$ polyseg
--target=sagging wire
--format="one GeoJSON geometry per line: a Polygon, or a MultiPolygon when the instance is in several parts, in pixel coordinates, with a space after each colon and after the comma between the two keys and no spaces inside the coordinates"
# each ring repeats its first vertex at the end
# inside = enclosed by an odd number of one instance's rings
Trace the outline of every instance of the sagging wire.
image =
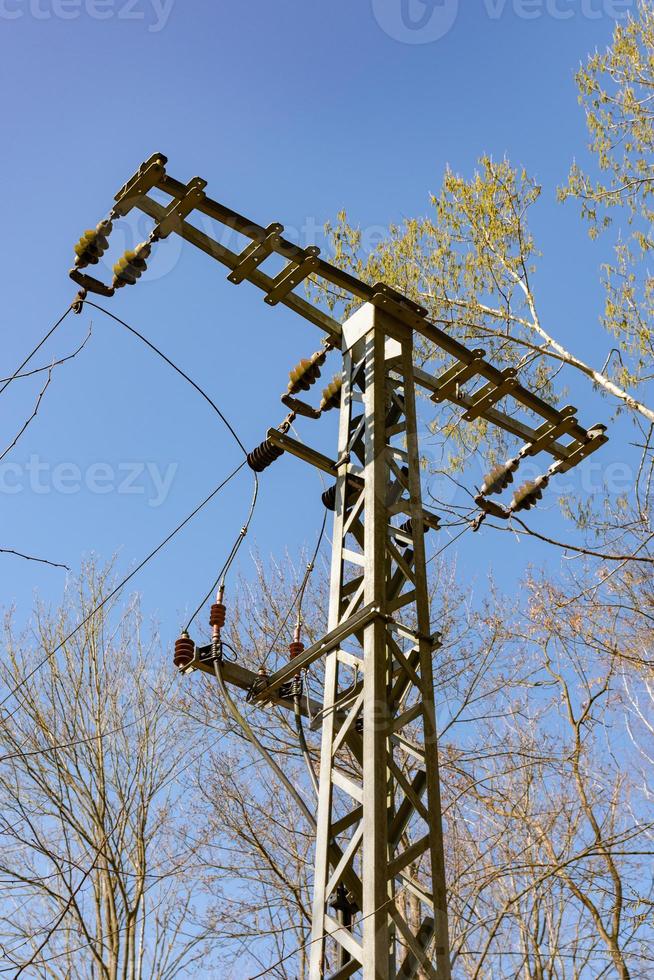
{"type": "Polygon", "coordinates": [[[203,398],[220,418],[245,456],[247,456],[247,450],[233,427],[224,414],[203,388],[199,385],[183,370],[146,337],[122,319],[103,307],[85,298],[79,302],[98,310],[125,328],[142,342],[152,351],[163,360],[178,374],[195,389],[198,394],[203,398]]]}
{"type": "MultiPolygon", "coordinates": [[[[248,451],[232,425],[218,406],[202,387],[197,384],[191,377],[165,354],[158,347],[131,325],[103,307],[85,298],[81,301],[98,310],[125,328],[157,355],[188,383],[194,388],[220,418],[247,459],[248,451]]],[[[253,493],[249,512],[245,523],[240,531],[224,565],[207,593],[189,621],[185,631],[187,632],[198,614],[219,585],[224,583],[227,573],[233,562],[249,529],[257,502],[259,485],[257,473],[253,471],[253,493]]]]}
{"type": "Polygon", "coordinates": [[[474,529],[474,523],[467,523],[465,527],[456,535],[452,538],[438,551],[427,560],[426,564],[429,564],[440,556],[451,546],[468,531],[474,529]]]}
{"type": "MultiPolygon", "coordinates": [[[[17,694],[21,686],[31,679],[47,662],[101,610],[103,606],[116,596],[133,577],[171,541],[219,492],[226,485],[230,482],[245,465],[245,460],[234,470],[209,494],[127,575],[120,582],[108,595],[103,598],[59,644],[51,650],[9,692],[0,702],[0,708],[12,697],[17,694]]],[[[5,724],[18,709],[2,719],[5,724]]]]}
{"type": "Polygon", "coordinates": [[[254,474],[254,488],[248,515],[245,523],[242,527],[223,566],[216,577],[209,590],[191,616],[185,628],[184,632],[188,633],[194,621],[206,603],[215,591],[220,588],[224,591],[227,574],[238,553],[251,525],[258,498],[259,482],[256,474],[254,474]]]}
{"type": "MultiPolygon", "coordinates": [[[[229,694],[222,673],[223,651],[224,642],[220,634],[225,622],[224,587],[222,581],[218,591],[217,601],[211,608],[210,623],[212,630],[212,656],[214,672],[230,715],[293,797],[309,820],[315,825],[315,817],[288,778],[259,740],[229,694]]],[[[302,607],[308,584],[315,565],[325,532],[327,515],[325,511],[319,535],[313,552],[295,596],[267,653],[264,662],[268,660],[293,611],[297,606],[297,623],[289,650],[292,658],[303,652],[304,646],[300,639],[302,622],[302,607]]],[[[290,683],[294,706],[294,716],[300,749],[307,768],[316,797],[318,796],[318,783],[313,766],[303,726],[301,701],[302,691],[302,680],[299,672],[290,683]]],[[[183,656],[187,649],[186,644],[191,643],[186,629],[175,646],[183,656]]]]}

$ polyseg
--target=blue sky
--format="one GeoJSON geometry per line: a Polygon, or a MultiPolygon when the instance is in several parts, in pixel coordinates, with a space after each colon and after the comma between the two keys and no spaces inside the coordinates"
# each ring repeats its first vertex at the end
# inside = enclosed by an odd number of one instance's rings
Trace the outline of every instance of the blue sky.
{"type": "MultiPolygon", "coordinates": [[[[197,174],[209,180],[208,193],[264,224],[280,219],[302,244],[343,206],[362,228],[382,226],[423,211],[447,164],[469,175],[482,151],[522,164],[544,184],[544,198],[533,213],[532,227],[544,255],[537,281],[542,308],[574,351],[600,365],[611,345],[596,325],[603,298],[597,282],[601,248],[591,245],[573,207],[556,205],[555,192],[575,155],[584,161],[586,135],[573,77],[581,58],[611,38],[615,15],[634,5],[616,0],[490,0],[478,3],[437,2],[422,32],[402,21],[402,0],[186,2],[178,0],[0,0],[3,152],[3,215],[0,248],[3,276],[2,376],[8,374],[70,302],[75,292],[67,278],[75,240],[109,210],[114,193],[144,159],[157,150],[169,156],[169,173],[184,181],[197,174]]],[[[118,327],[97,313],[91,339],[80,356],[57,371],[36,420],[7,459],[2,473],[3,545],[78,566],[85,553],[116,558],[119,573],[140,559],[231,469],[240,456],[229,436],[197,396],[118,327]],[[93,464],[106,464],[105,493],[83,487],[93,464]],[[162,501],[148,472],[172,481],[162,501]],[[117,492],[131,474],[134,492],[117,492]]],[[[109,301],[110,308],[149,336],[211,393],[251,447],[283,417],[278,399],[291,365],[317,348],[318,331],[284,310],[269,310],[255,289],[227,284],[224,269],[173,238],[159,248],[146,279],[109,301]]],[[[245,514],[250,488],[247,472],[135,580],[147,614],[161,620],[164,638],[172,643],[187,607],[193,608],[221,565],[245,514]]],[[[250,542],[265,556],[312,544],[322,516],[319,480],[299,462],[285,459],[266,474],[250,542]]],[[[526,564],[543,556],[532,542],[504,544],[487,534],[463,539],[458,561],[472,565],[481,582],[490,567],[508,588],[526,564]]],[[[65,577],[59,572],[0,556],[3,601],[26,613],[35,589],[52,602],[60,597],[65,577]]],[[[5,444],[32,407],[40,382],[22,380],[5,392],[0,423],[5,444]]],[[[68,319],[37,364],[75,349],[89,326],[89,313],[68,319]]],[[[571,397],[588,424],[607,417],[609,408],[571,376],[571,397]]],[[[334,436],[334,418],[302,425],[303,437],[325,447],[334,436]]],[[[406,0],[415,28],[425,10],[421,0],[406,0]]],[[[561,517],[545,513],[543,527],[563,531],[561,517]]],[[[622,458],[615,443],[606,460],[622,458]]]]}

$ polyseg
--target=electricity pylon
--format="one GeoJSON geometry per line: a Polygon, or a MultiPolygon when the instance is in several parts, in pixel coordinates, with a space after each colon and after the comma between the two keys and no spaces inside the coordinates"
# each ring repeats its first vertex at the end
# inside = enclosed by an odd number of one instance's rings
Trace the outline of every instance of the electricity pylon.
{"type": "MultiPolygon", "coordinates": [[[[72,277],[83,289],[106,295],[140,278],[154,244],[174,232],[228,267],[234,285],[247,280],[262,290],[269,305],[284,304],[325,332],[329,347],[340,347],[342,359],[338,453],[333,460],[289,437],[285,427],[270,430],[261,448],[268,462],[288,451],[335,478],[328,634],[269,676],[260,676],[238,664],[223,663],[224,677],[262,706],[272,703],[297,711],[288,683],[321,658],[325,664],[323,705],[302,701],[299,711],[320,721],[322,729],[310,964],[311,980],[344,980],[359,973],[366,980],[451,977],[433,667],[440,636],[431,629],[424,543],[425,531],[438,526],[438,519],[422,506],[415,386],[428,390],[434,402],[450,401],[464,408],[466,421],[483,418],[524,441],[516,456],[490,473],[476,499],[480,509],[477,526],[488,513],[502,520],[538,501],[551,476],[570,469],[607,441],[603,425],[584,430],[571,406],[558,410],[521,385],[513,371],[496,369],[480,350],[469,350],[426,319],[426,311],[383,284],[370,286],[319,258],[316,247],[303,249],[283,238],[281,224],[262,227],[205,196],[206,182],[196,177],[185,186],[165,173],[166,158],[156,153],[118,193],[109,218],[80,240],[72,277]],[[150,237],[118,261],[110,287],[81,271],[104,253],[113,221],[136,207],[156,221],[150,237]],[[363,301],[363,305],[342,324],[294,292],[312,275],[363,301]],[[543,452],[555,459],[546,474],[516,490],[509,508],[487,498],[506,489],[522,459],[543,452]],[[237,254],[185,219],[195,210],[250,239],[244,250],[237,254]],[[413,365],[415,332],[451,356],[451,364],[438,378],[413,365]],[[496,407],[506,397],[539,421],[537,425],[496,407]],[[272,278],[260,268],[272,254],[285,258],[285,267],[272,278]],[[166,206],[148,195],[155,188],[171,197],[166,206]]],[[[177,662],[187,671],[197,669],[213,675],[212,647],[197,648],[185,639],[187,654],[177,662]]],[[[295,411],[316,419],[321,413],[285,394],[283,401],[295,411]]],[[[337,390],[330,388],[326,407],[337,401],[337,390]]]]}

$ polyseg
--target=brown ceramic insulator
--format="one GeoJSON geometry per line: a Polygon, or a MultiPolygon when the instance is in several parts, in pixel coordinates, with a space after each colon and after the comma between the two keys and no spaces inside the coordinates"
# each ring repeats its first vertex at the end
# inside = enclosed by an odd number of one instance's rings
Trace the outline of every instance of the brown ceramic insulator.
{"type": "Polygon", "coordinates": [[[320,407],[320,411],[325,412],[340,406],[341,402],[342,386],[342,377],[339,375],[335,375],[331,382],[324,388],[320,407]]]}
{"type": "Polygon", "coordinates": [[[248,465],[255,473],[261,473],[276,460],[283,455],[284,451],[275,445],[271,440],[267,439],[247,455],[247,461],[248,465]]]}
{"type": "MultiPolygon", "coordinates": [[[[334,512],[336,508],[336,500],[337,484],[334,484],[323,492],[321,497],[323,504],[327,510],[334,512]]],[[[357,485],[348,479],[346,486],[346,506],[350,504],[358,491],[357,485]]]]}
{"type": "Polygon", "coordinates": [[[195,650],[195,646],[194,642],[187,633],[183,633],[175,642],[174,661],[175,666],[181,669],[188,665],[194,659],[195,650]]]}
{"type": "Polygon", "coordinates": [[[520,463],[520,459],[517,457],[508,460],[504,463],[496,466],[485,476],[481,489],[481,495],[494,494],[500,494],[507,486],[513,482],[513,475],[520,463]]]}
{"type": "Polygon", "coordinates": [[[290,395],[295,395],[302,391],[308,391],[320,376],[320,369],[325,360],[328,352],[324,350],[315,353],[311,358],[301,360],[289,373],[289,379],[287,391],[290,395]]]}
{"type": "Polygon", "coordinates": [[[209,621],[211,627],[216,627],[220,630],[224,627],[226,619],[226,608],[225,604],[221,602],[213,603],[210,610],[210,617],[209,621]]]}
{"type": "Polygon", "coordinates": [[[300,654],[304,652],[305,646],[301,641],[294,641],[290,643],[289,648],[290,659],[292,660],[299,656],[300,654]]]}
{"type": "Polygon", "coordinates": [[[543,491],[547,486],[549,482],[549,478],[546,474],[538,477],[534,480],[528,481],[515,491],[510,507],[510,512],[515,512],[523,510],[529,510],[536,505],[538,501],[542,499],[543,491]]]}
{"type": "Polygon", "coordinates": [[[321,494],[322,503],[328,511],[335,511],[336,501],[336,492],[337,486],[334,484],[321,494]]]}

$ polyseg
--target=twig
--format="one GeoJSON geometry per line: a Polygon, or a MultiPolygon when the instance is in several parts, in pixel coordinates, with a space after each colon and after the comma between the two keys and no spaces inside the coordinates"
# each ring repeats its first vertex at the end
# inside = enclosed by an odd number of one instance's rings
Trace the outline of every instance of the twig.
{"type": "Polygon", "coordinates": [[[61,568],[70,571],[70,567],[66,564],[54,562],[46,559],[22,553],[13,549],[4,548],[0,548],[0,554],[6,554],[15,556],[23,559],[29,561],[46,564],[54,568],[61,568]]]}
{"type": "Polygon", "coordinates": [[[22,426],[11,443],[5,449],[0,456],[0,462],[4,459],[11,450],[15,447],[19,440],[38,413],[44,395],[51,382],[52,374],[52,366],[48,372],[48,376],[45,384],[38,396],[32,413],[22,426]]]}

